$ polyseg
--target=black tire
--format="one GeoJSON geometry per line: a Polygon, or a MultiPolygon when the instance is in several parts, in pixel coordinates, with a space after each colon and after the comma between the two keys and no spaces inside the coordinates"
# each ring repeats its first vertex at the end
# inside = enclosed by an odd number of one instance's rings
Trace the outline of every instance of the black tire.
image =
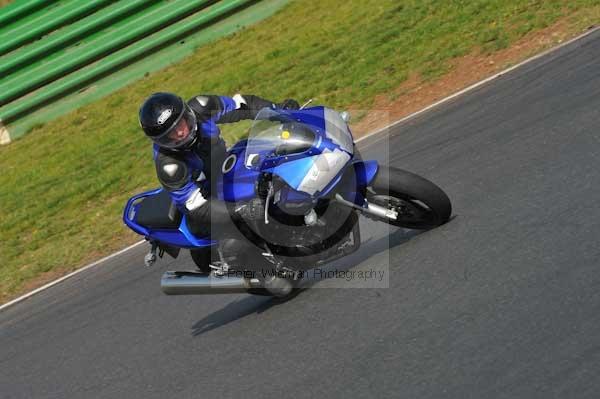
{"type": "Polygon", "coordinates": [[[190,250],[191,255],[192,259],[201,273],[210,273],[211,269],[209,265],[212,259],[212,247],[204,247],[190,250]]]}
{"type": "Polygon", "coordinates": [[[398,219],[376,218],[392,225],[402,227],[414,229],[429,229],[446,223],[450,218],[452,211],[451,202],[443,190],[425,178],[404,170],[392,167],[381,166],[373,182],[367,189],[367,198],[369,202],[388,208],[393,208],[398,211],[398,219]]]}

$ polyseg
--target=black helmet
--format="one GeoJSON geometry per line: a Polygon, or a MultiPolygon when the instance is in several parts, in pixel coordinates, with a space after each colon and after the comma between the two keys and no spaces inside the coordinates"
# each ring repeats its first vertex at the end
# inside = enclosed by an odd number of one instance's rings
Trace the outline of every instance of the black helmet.
{"type": "Polygon", "coordinates": [[[196,140],[198,127],[196,118],[194,113],[191,109],[180,97],[170,93],[155,93],[146,99],[140,108],[139,113],[139,118],[140,124],[146,135],[161,147],[172,149],[182,149],[191,145],[196,140]]]}

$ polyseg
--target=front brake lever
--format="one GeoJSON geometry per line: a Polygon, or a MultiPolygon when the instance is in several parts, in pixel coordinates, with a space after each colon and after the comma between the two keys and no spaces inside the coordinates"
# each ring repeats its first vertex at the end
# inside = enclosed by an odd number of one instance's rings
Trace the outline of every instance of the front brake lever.
{"type": "Polygon", "coordinates": [[[269,203],[271,198],[273,194],[273,184],[270,180],[269,185],[269,187],[265,203],[264,218],[264,222],[265,224],[269,224],[268,215],[269,207],[269,203]]]}

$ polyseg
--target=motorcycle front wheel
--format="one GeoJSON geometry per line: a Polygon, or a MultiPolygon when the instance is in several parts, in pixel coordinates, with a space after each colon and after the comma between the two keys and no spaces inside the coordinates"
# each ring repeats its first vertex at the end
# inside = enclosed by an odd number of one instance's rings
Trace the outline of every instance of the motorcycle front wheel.
{"type": "Polygon", "coordinates": [[[436,185],[425,178],[398,168],[381,166],[373,182],[367,188],[366,197],[369,202],[397,212],[397,219],[374,217],[377,219],[395,226],[413,229],[429,229],[446,223],[450,218],[452,211],[451,203],[445,192],[436,185]]]}

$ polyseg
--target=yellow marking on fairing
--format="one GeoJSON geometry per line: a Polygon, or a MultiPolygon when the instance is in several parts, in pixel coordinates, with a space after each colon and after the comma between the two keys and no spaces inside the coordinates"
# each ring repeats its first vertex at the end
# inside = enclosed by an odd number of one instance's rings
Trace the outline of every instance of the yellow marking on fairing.
{"type": "Polygon", "coordinates": [[[290,137],[290,132],[286,130],[281,133],[281,138],[285,140],[289,139],[290,137]]]}

